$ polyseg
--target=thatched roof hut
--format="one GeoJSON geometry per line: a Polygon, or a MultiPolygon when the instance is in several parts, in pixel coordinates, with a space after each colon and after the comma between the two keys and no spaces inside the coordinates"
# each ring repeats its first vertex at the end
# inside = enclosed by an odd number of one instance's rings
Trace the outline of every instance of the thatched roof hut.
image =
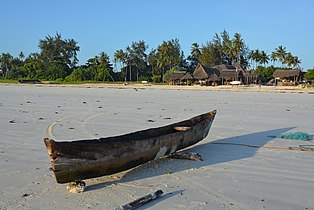
{"type": "Polygon", "coordinates": [[[252,71],[248,71],[244,70],[239,66],[235,65],[227,65],[225,64],[217,65],[213,67],[208,67],[201,65],[203,64],[198,64],[195,70],[194,69],[193,77],[196,79],[201,80],[199,81],[202,85],[202,83],[206,84],[210,84],[214,82],[222,84],[229,84],[229,82],[234,81],[240,81],[244,84],[258,83],[259,75],[257,74],[253,74],[252,71]]]}
{"type": "Polygon", "coordinates": [[[218,69],[209,67],[206,67],[201,64],[198,64],[196,68],[193,73],[193,77],[196,79],[202,80],[213,81],[219,81],[219,77],[220,73],[218,69]]]}
{"type": "Polygon", "coordinates": [[[167,79],[169,83],[173,85],[177,84],[187,84],[187,82],[185,83],[183,81],[193,80],[194,79],[192,75],[189,72],[185,71],[176,71],[178,72],[174,72],[167,78],[169,79],[167,79]]]}
{"type": "Polygon", "coordinates": [[[275,70],[273,74],[273,76],[275,79],[275,84],[278,85],[296,85],[298,81],[301,81],[302,79],[302,71],[300,70],[275,70]]]}
{"type": "Polygon", "coordinates": [[[174,73],[170,74],[167,80],[169,81],[174,80],[179,80],[188,72],[184,71],[179,71],[175,72],[172,72],[174,73]]]}
{"type": "Polygon", "coordinates": [[[301,76],[301,70],[275,70],[273,74],[273,77],[282,79],[286,79],[290,78],[299,77],[301,76]]]}

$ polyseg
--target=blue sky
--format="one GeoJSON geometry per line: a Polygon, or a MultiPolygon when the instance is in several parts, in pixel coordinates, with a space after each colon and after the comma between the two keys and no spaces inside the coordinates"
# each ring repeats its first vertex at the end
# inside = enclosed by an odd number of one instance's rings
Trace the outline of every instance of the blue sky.
{"type": "Polygon", "coordinates": [[[115,50],[124,49],[134,41],[144,40],[148,44],[150,49],[155,48],[163,42],[177,37],[186,56],[190,54],[191,44],[195,42],[203,44],[211,40],[215,33],[219,33],[226,29],[232,37],[235,32],[239,32],[251,50],[259,49],[271,53],[278,45],[283,45],[294,55],[298,56],[302,62],[301,67],[305,70],[314,67],[314,0],[265,0],[261,1],[245,0],[221,0],[217,1],[205,0],[122,0],[56,0],[52,1],[44,0],[0,0],[1,9],[0,14],[1,23],[0,36],[0,53],[9,52],[16,57],[22,50],[26,56],[33,52],[38,52],[38,41],[48,35],[53,35],[57,32],[61,33],[63,38],[72,38],[76,40],[81,49],[78,55],[81,64],[85,63],[87,59],[93,57],[103,51],[109,54],[112,60],[115,50]]]}

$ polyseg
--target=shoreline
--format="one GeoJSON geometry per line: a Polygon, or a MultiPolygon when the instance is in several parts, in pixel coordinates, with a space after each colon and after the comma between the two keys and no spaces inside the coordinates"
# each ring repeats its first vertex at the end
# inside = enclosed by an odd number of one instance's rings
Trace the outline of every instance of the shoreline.
{"type": "Polygon", "coordinates": [[[130,84],[126,85],[122,84],[67,84],[50,84],[46,83],[36,84],[31,84],[9,83],[0,83],[0,86],[24,86],[47,87],[54,87],[77,88],[96,88],[119,89],[143,89],[166,90],[183,90],[206,91],[216,91],[239,92],[265,92],[288,93],[303,93],[314,94],[314,88],[303,88],[299,86],[263,86],[259,87],[258,85],[246,86],[243,85],[239,86],[224,85],[222,86],[201,86],[197,85],[191,86],[184,86],[166,85],[144,84],[130,84]]]}

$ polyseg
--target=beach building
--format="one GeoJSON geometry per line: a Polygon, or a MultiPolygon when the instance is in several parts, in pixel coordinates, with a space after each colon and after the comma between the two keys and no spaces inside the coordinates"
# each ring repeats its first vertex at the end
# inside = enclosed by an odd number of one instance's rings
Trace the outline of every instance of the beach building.
{"type": "Polygon", "coordinates": [[[189,72],[185,71],[176,71],[178,72],[174,72],[167,78],[168,84],[173,85],[190,85],[192,84],[194,79],[192,75],[189,72]]]}
{"type": "Polygon", "coordinates": [[[245,70],[243,73],[244,79],[244,83],[247,84],[260,84],[261,80],[260,75],[256,73],[254,72],[256,71],[250,70],[245,70]]]}
{"type": "Polygon", "coordinates": [[[259,75],[253,73],[255,72],[247,70],[243,70],[240,66],[237,66],[237,64],[233,65],[228,65],[224,64],[211,67],[207,67],[201,64],[198,64],[193,73],[193,77],[199,81],[195,82],[202,85],[215,85],[219,84],[224,85],[229,85],[230,83],[231,82],[236,81],[240,81],[242,85],[243,84],[257,84],[259,79],[259,75]]]}
{"type": "Polygon", "coordinates": [[[242,69],[240,67],[239,69],[232,65],[221,64],[221,65],[214,66],[213,68],[215,68],[219,70],[220,74],[219,78],[221,79],[221,83],[219,84],[226,85],[230,84],[230,82],[235,81],[240,81],[242,82],[240,78],[239,79],[240,75],[242,79],[242,72],[241,74],[242,69]]]}
{"type": "Polygon", "coordinates": [[[220,82],[220,78],[219,77],[220,73],[218,69],[210,67],[207,67],[199,63],[195,69],[193,73],[193,77],[197,80],[196,83],[202,85],[216,85],[220,82]]]}
{"type": "Polygon", "coordinates": [[[240,84],[248,85],[251,84],[258,84],[260,80],[259,74],[255,74],[255,72],[251,70],[244,70],[235,64],[236,65],[228,65],[224,64],[211,67],[203,65],[199,63],[196,67],[192,75],[186,71],[178,71],[174,72],[166,79],[169,85],[187,85],[198,84],[202,86],[230,85],[232,82],[236,81],[240,84]]]}
{"type": "Polygon", "coordinates": [[[275,70],[273,74],[274,79],[275,83],[275,85],[295,85],[302,80],[302,71],[300,70],[275,70]]]}

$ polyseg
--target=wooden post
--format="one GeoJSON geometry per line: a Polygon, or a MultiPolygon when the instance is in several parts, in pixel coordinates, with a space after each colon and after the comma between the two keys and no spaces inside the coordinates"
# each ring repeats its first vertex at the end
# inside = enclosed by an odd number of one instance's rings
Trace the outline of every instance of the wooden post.
{"type": "Polygon", "coordinates": [[[140,207],[147,203],[160,197],[163,193],[162,189],[155,192],[156,193],[149,194],[134,201],[125,205],[121,206],[115,209],[118,210],[132,210],[140,207]]]}

